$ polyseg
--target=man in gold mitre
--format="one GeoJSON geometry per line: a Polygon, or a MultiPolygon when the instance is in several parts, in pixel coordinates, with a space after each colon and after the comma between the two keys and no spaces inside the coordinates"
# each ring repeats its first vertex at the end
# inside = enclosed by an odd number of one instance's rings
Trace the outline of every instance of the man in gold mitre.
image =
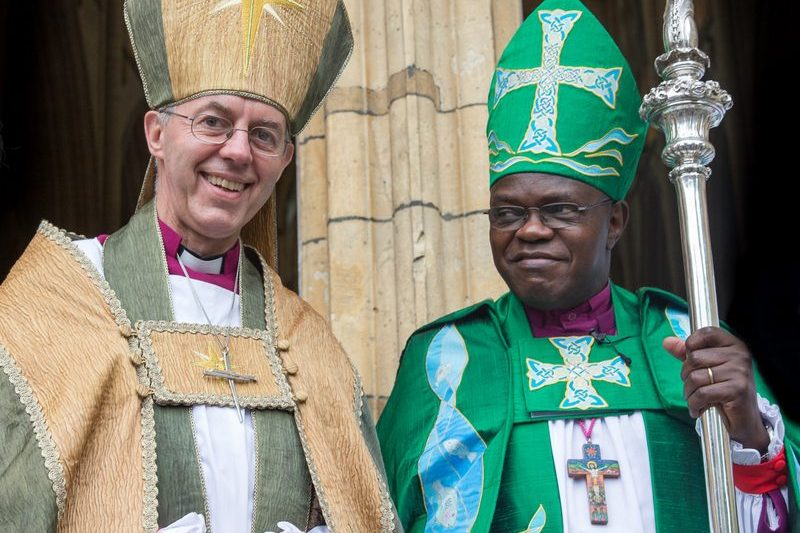
{"type": "Polygon", "coordinates": [[[144,116],[144,131],[152,158],[137,211],[123,229],[87,240],[44,222],[0,290],[0,531],[38,532],[140,531],[237,533],[273,531],[372,532],[399,530],[359,376],[322,318],[280,282],[275,270],[274,186],[295,153],[291,136],[302,130],[344,68],[354,42],[342,0],[126,0],[125,17],[150,110],[144,116]]]}

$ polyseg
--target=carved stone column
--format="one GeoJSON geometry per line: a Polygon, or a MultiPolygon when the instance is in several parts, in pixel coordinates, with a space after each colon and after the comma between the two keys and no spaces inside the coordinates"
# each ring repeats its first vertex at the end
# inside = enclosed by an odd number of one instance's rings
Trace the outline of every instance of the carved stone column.
{"type": "Polygon", "coordinates": [[[298,138],[298,193],[300,294],[331,322],[335,332],[363,376],[365,388],[376,399],[371,406],[379,411],[393,384],[398,358],[407,337],[419,326],[443,314],[507,290],[493,267],[488,241],[488,220],[480,213],[488,206],[488,158],[485,137],[487,91],[496,60],[521,21],[521,3],[504,0],[460,2],[445,0],[351,0],[347,3],[356,43],[350,63],[323,108],[298,138]]]}

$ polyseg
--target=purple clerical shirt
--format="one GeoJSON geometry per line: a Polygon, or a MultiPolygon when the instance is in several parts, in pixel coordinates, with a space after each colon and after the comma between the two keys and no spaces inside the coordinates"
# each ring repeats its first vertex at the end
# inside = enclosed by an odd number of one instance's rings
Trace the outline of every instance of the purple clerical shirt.
{"type": "MultiPolygon", "coordinates": [[[[209,283],[233,292],[237,272],[240,250],[240,245],[238,240],[235,245],[222,255],[222,264],[220,273],[210,273],[198,271],[185,264],[189,278],[209,283]]],[[[176,231],[159,219],[158,223],[164,245],[168,271],[169,275],[184,276],[183,272],[177,258],[181,248],[182,237],[176,231]]],[[[105,244],[108,234],[101,234],[97,238],[101,245],[105,244]]]]}
{"type": "Polygon", "coordinates": [[[614,311],[611,299],[610,282],[603,289],[587,301],[571,309],[565,310],[540,310],[525,306],[526,314],[534,337],[547,337],[581,335],[586,335],[593,331],[599,333],[610,335],[615,335],[616,329],[614,311]]]}

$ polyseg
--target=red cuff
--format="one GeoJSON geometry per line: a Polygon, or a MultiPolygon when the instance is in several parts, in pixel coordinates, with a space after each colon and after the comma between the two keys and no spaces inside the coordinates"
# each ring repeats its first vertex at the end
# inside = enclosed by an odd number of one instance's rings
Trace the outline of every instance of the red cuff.
{"type": "Polygon", "coordinates": [[[756,465],[733,465],[733,472],[734,484],[741,492],[752,494],[764,494],[776,489],[778,489],[786,485],[788,480],[787,471],[787,464],[785,456],[785,450],[783,449],[774,458],[767,462],[756,465]]]}

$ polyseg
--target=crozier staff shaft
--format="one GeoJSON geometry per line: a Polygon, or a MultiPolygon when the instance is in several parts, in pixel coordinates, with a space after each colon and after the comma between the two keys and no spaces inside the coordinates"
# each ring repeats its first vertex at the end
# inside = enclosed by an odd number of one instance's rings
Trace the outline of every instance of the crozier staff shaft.
{"type": "MultiPolygon", "coordinates": [[[[708,56],[698,48],[697,28],[694,21],[692,0],[666,0],[663,30],[665,52],[655,60],[656,70],[663,81],[645,97],[640,112],[641,116],[663,132],[667,138],[662,158],[671,169],[669,179],[675,185],[678,201],[684,267],[692,331],[709,326],[719,326],[718,309],[706,203],[706,182],[712,171],[706,166],[715,156],[714,148],[709,142],[709,130],[720,123],[726,110],[732,106],[732,98],[713,81],[700,81],[710,63],[708,56]]],[[[731,463],[729,435],[718,410],[712,406],[701,415],[703,434],[702,443],[710,528],[713,533],[732,533],[739,532],[731,463]]]]}

